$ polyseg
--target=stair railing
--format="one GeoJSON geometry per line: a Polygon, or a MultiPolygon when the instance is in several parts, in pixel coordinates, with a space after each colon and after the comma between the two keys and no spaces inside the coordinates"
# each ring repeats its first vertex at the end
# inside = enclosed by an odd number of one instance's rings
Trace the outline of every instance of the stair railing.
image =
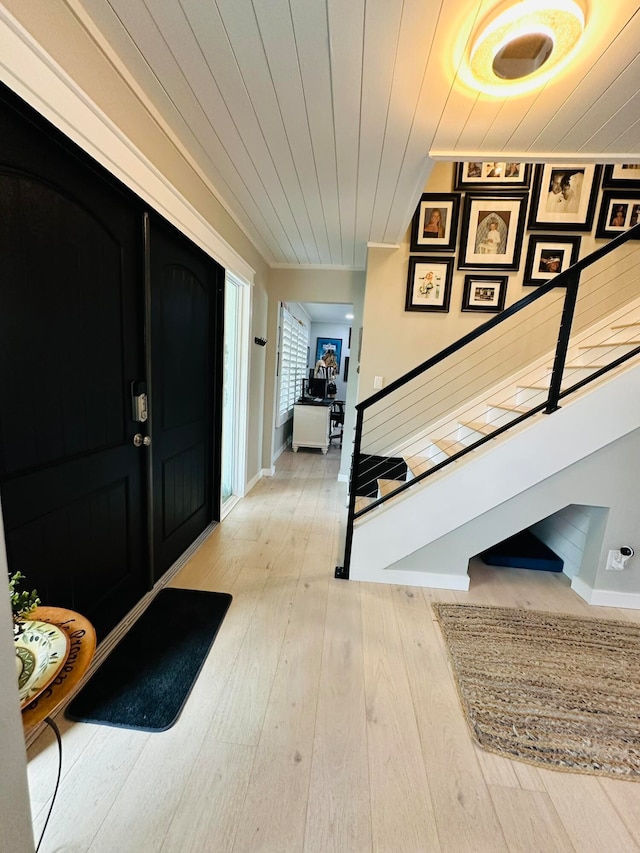
{"type": "MultiPolygon", "coordinates": [[[[551,414],[560,408],[560,401],[639,354],[640,344],[592,369],[575,364],[566,376],[568,353],[576,325],[584,333],[597,318],[621,309],[640,294],[640,244],[629,242],[640,240],[640,224],[623,233],[408,372],[357,405],[343,565],[336,568],[335,577],[348,578],[354,522],[409,489],[539,413],[551,414]],[[428,429],[434,428],[461,405],[471,392],[470,413],[484,392],[478,380],[478,363],[488,376],[487,387],[498,386],[514,373],[509,357],[520,359],[522,352],[525,357],[516,366],[525,370],[532,361],[540,360],[553,348],[554,354],[548,377],[530,391],[530,401],[480,426],[483,433],[464,444],[444,438],[451,451],[446,455],[437,450],[431,459],[412,455],[412,445],[425,437],[428,429]],[[407,460],[421,459],[408,480],[407,460]],[[378,484],[381,480],[392,485],[385,494],[379,494],[378,484]],[[576,309],[584,294],[580,323],[576,324],[576,309]],[[466,373],[473,373],[467,387],[461,381],[466,373]]],[[[625,345],[611,339],[610,350],[625,345]]],[[[499,414],[502,404],[498,402],[495,409],[499,414]]]]}

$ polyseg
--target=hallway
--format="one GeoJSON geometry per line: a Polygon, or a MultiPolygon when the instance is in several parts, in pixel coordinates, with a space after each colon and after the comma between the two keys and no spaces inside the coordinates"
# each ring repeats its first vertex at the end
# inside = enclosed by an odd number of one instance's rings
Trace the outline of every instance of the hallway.
{"type": "MultiPolygon", "coordinates": [[[[405,853],[474,853],[575,851],[593,853],[640,851],[640,784],[538,769],[482,751],[472,743],[430,604],[439,601],[493,604],[640,621],[640,612],[590,607],[571,590],[566,576],[551,573],[489,568],[474,560],[469,593],[334,580],[339,534],[345,518],[346,485],[337,481],[339,450],[323,455],[318,451],[283,452],[277,463],[275,476],[263,479],[229,514],[169,585],[232,593],[234,600],[178,723],[167,732],[154,734],[57,720],[63,735],[63,777],[41,853],[258,853],[405,853]]],[[[53,735],[46,730],[29,749],[29,771],[36,840],[40,833],[55,780],[57,756],[53,735]]]]}

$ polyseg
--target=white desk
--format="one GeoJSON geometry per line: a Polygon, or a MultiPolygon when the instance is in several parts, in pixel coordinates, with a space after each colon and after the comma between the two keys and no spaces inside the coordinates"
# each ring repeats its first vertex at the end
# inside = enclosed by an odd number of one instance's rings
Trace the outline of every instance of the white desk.
{"type": "Polygon", "coordinates": [[[324,454],[328,452],[330,433],[330,421],[331,403],[327,404],[295,404],[294,409],[292,446],[295,453],[301,447],[321,448],[324,454]]]}

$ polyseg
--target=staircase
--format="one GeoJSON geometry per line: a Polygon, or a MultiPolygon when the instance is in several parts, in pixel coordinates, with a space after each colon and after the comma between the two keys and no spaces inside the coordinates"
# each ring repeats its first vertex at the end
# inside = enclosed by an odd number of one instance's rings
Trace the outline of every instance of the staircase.
{"type": "MultiPolygon", "coordinates": [[[[450,415],[446,421],[431,426],[426,434],[414,437],[407,446],[394,448],[392,455],[401,458],[407,465],[406,477],[397,479],[377,478],[377,497],[360,498],[359,507],[367,506],[382,497],[389,497],[399,490],[403,483],[418,477],[435,466],[465,452],[468,448],[487,436],[492,436],[496,428],[508,425],[546,400],[553,366],[551,354],[519,376],[513,377],[509,385],[503,385],[492,390],[484,401],[476,402],[450,415]]],[[[607,367],[615,359],[627,355],[640,347],[640,299],[634,304],[627,306],[622,311],[579,336],[568,351],[566,364],[562,376],[562,386],[569,386],[588,378],[597,371],[607,367]]],[[[619,371],[629,368],[629,362],[624,362],[619,371]]],[[[611,370],[607,372],[605,382],[611,378],[611,370]]],[[[483,448],[486,452],[492,446],[486,443],[483,448]]]]}
{"type": "Polygon", "coordinates": [[[630,238],[628,232],[457,343],[359,406],[344,570],[335,572],[338,577],[465,589],[468,558],[568,504],[548,499],[543,509],[524,511],[527,492],[587,459],[640,427],[640,358],[640,251],[632,242],[613,264],[609,253],[622,248],[630,238]],[[520,354],[549,335],[555,346],[523,363],[520,354]],[[520,362],[509,376],[502,367],[513,359],[520,362]],[[481,386],[486,356],[486,373],[498,380],[481,386]],[[385,470],[376,476],[375,463],[385,459],[385,470]],[[495,531],[496,508],[504,517],[495,531]],[[489,521],[482,535],[481,517],[489,521]],[[603,306],[610,310],[602,320],[603,306]]]}

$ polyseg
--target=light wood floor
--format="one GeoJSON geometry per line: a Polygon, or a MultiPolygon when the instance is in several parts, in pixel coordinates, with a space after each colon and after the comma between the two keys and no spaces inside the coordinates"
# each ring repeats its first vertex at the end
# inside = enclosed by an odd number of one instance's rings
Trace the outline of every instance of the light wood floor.
{"type": "MultiPolygon", "coordinates": [[[[502,851],[625,853],[640,850],[640,784],[538,769],[484,752],[472,743],[456,694],[443,645],[430,605],[436,601],[473,602],[543,609],[640,621],[637,611],[591,608],[572,592],[564,575],[518,570],[494,570],[474,563],[468,594],[334,580],[346,486],[337,483],[338,449],[325,456],[315,451],[282,454],[274,477],[262,480],[236,507],[177,576],[171,585],[230,592],[234,600],[178,724],[165,733],[151,734],[69,722],[57,717],[63,734],[64,766],[60,790],[41,850],[50,853],[183,853],[255,853],[319,853],[416,852],[495,853],[502,851]]],[[[31,746],[29,767],[35,831],[38,838],[55,779],[57,755],[52,734],[46,732],[31,746]]]]}

